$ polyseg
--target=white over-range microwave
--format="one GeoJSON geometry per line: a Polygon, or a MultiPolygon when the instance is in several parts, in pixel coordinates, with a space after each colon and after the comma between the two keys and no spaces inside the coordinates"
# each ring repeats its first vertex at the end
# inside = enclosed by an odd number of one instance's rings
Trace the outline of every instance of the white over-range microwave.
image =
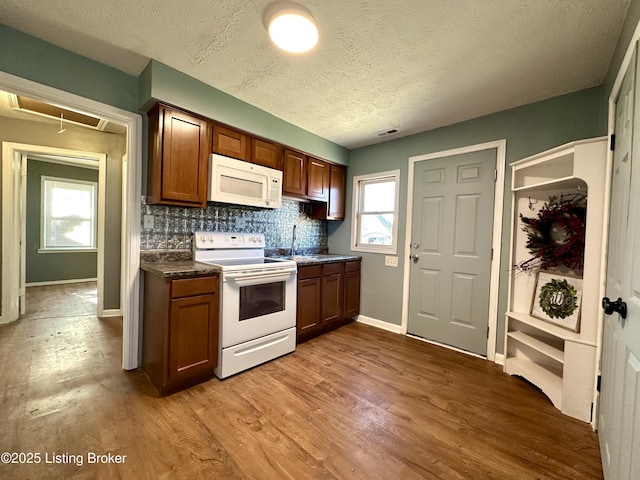
{"type": "Polygon", "coordinates": [[[274,169],[231,158],[216,154],[211,154],[209,158],[209,171],[208,200],[211,201],[267,208],[280,208],[282,199],[282,172],[274,169]]]}

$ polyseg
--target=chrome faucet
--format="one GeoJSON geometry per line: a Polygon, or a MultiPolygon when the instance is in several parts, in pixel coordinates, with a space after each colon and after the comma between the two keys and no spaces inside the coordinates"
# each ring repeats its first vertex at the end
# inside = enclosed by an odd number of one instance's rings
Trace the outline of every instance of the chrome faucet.
{"type": "Polygon", "coordinates": [[[295,254],[295,247],[296,233],[296,229],[297,225],[294,225],[293,228],[292,236],[291,251],[291,256],[294,256],[295,254]]]}

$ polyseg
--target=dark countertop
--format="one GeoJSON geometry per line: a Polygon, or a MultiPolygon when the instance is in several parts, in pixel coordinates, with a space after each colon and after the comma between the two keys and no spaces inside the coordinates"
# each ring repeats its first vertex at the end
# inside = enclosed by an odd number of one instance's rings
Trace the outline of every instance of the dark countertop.
{"type": "MultiPolygon", "coordinates": [[[[203,275],[211,275],[221,273],[219,268],[209,264],[197,262],[179,257],[153,256],[146,255],[141,261],[140,268],[144,271],[160,277],[169,277],[174,278],[203,275]]],[[[316,254],[314,255],[301,255],[290,257],[273,257],[276,258],[285,258],[295,260],[298,265],[308,265],[361,260],[361,256],[353,255],[329,254],[316,254]]]]}
{"type": "Polygon", "coordinates": [[[337,254],[312,254],[308,255],[300,255],[280,257],[273,257],[276,258],[285,258],[294,260],[299,265],[307,265],[323,263],[329,263],[349,261],[359,261],[362,257],[357,255],[337,254]]]}
{"type": "Polygon", "coordinates": [[[211,275],[219,273],[219,268],[208,264],[191,261],[151,261],[141,260],[140,268],[144,271],[160,277],[170,277],[174,278],[203,275],[211,275]]]}

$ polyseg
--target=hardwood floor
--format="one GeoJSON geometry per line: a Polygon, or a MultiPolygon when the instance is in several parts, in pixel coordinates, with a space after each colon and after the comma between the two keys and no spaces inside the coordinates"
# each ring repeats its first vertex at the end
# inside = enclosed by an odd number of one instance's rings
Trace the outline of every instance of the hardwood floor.
{"type": "Polygon", "coordinates": [[[297,352],[222,381],[215,379],[166,397],[159,397],[143,373],[121,371],[121,319],[97,319],[95,315],[47,316],[44,308],[14,324],[0,326],[0,423],[0,451],[40,453],[41,464],[0,464],[0,478],[205,479],[602,479],[597,435],[586,424],[561,415],[544,396],[522,381],[505,375],[495,364],[361,324],[352,324],[298,346],[297,352]],[[126,455],[124,463],[90,464],[90,454],[126,455]],[[45,463],[54,459],[68,463],[45,463]]]}

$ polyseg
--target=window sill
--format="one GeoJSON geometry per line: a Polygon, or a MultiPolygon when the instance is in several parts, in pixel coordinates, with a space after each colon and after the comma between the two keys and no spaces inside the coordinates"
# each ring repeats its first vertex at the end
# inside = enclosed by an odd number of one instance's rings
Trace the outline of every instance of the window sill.
{"type": "Polygon", "coordinates": [[[37,253],[41,254],[46,254],[55,253],[53,254],[62,253],[95,253],[99,250],[96,248],[74,248],[72,249],[37,249],[37,253]]]}
{"type": "Polygon", "coordinates": [[[352,251],[380,254],[389,255],[397,255],[397,248],[392,246],[369,247],[360,245],[352,245],[351,248],[352,251]]]}

